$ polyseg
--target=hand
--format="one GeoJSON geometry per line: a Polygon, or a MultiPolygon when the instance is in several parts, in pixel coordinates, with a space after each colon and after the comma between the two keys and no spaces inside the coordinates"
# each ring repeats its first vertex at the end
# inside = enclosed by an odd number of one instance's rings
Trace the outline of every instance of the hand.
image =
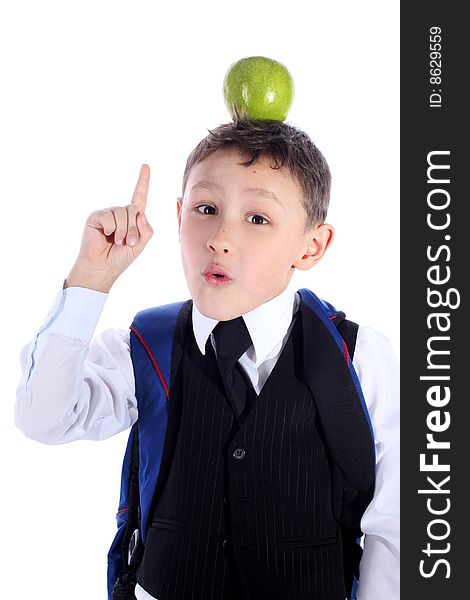
{"type": "Polygon", "coordinates": [[[122,273],[137,257],[143,250],[153,234],[153,229],[146,220],[145,213],[150,175],[150,167],[143,163],[130,205],[122,207],[117,206],[97,211],[90,214],[86,222],[79,254],[74,266],[66,280],[64,287],[79,286],[107,292],[122,273]]]}

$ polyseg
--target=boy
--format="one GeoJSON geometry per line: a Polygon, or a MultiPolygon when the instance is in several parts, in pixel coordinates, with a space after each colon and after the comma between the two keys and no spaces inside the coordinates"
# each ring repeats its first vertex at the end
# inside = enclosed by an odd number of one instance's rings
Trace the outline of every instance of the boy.
{"type": "Polygon", "coordinates": [[[130,332],[108,330],[89,344],[111,285],[144,248],[154,232],[144,217],[150,170],[143,164],[131,205],[92,212],[86,223],[80,253],[43,328],[21,354],[24,376],[17,393],[16,422],[27,436],[52,445],[81,438],[102,439],[130,427],[139,418],[141,500],[148,486],[154,494],[151,507],[142,507],[142,536],[146,543],[135,591],[137,600],[302,599],[345,600],[341,526],[349,509],[359,515],[365,539],[357,597],[361,600],[395,600],[398,596],[398,375],[396,361],[386,339],[369,328],[358,328],[352,370],[346,342],[341,353],[332,341],[330,320],[341,321],[345,316],[324,303],[315,315],[311,291],[296,292],[290,283],[295,269],[311,269],[321,258],[333,240],[333,227],[325,222],[330,190],[330,173],[325,159],[305,133],[283,122],[240,122],[219,126],[197,145],[188,158],[177,210],[182,260],[191,299],[179,308],[172,335],[171,378],[166,382],[149,343],[153,312],[143,311],[137,315],[130,332]],[[158,404],[165,383],[168,403],[158,404]],[[158,453],[159,468],[148,467],[158,453]],[[361,384],[353,385],[356,370],[361,384]],[[360,404],[361,386],[366,406],[360,404]]]}

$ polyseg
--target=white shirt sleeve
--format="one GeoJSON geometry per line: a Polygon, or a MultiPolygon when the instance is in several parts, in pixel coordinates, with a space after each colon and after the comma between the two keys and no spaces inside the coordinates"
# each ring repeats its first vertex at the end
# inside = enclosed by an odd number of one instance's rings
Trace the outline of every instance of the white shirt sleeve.
{"type": "Polygon", "coordinates": [[[31,342],[22,348],[20,358],[23,375],[16,391],[15,424],[28,437],[47,444],[58,444],[80,439],[100,440],[111,436],[130,427],[137,419],[134,377],[129,345],[129,331],[113,329],[106,330],[91,341],[108,294],[80,287],[61,289],[45,321],[31,342]]]}
{"type": "Polygon", "coordinates": [[[400,596],[399,555],[400,547],[399,534],[399,499],[400,493],[399,456],[399,365],[390,343],[386,337],[369,327],[359,327],[353,363],[359,378],[374,430],[376,458],[376,480],[374,497],[363,516],[360,529],[365,533],[363,554],[360,565],[360,577],[357,592],[357,600],[398,600],[400,596]]]}

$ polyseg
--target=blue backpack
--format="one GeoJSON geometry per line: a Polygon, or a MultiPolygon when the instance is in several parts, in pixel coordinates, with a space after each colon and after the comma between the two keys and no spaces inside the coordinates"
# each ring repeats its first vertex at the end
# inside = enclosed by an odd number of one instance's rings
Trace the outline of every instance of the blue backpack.
{"type": "MultiPolygon", "coordinates": [[[[135,368],[146,369],[159,391],[152,396],[151,404],[140,399],[136,381],[139,419],[131,429],[123,462],[119,508],[116,516],[118,529],[108,554],[108,600],[125,600],[135,598],[136,575],[143,554],[152,502],[160,469],[167,426],[175,332],[178,319],[187,315],[192,307],[192,300],[180,302],[139,311],[130,327],[131,353],[135,368]]],[[[350,600],[354,600],[362,551],[359,544],[362,533],[360,529],[360,518],[373,496],[374,484],[365,486],[358,482],[353,488],[344,486],[343,474],[348,466],[332,464],[333,494],[339,494],[340,513],[336,515],[340,523],[343,542],[345,581],[350,600]]],[[[371,454],[373,458],[372,469],[375,473],[375,455],[372,426],[359,381],[352,362],[358,326],[345,318],[345,314],[319,298],[308,289],[300,289],[299,293],[303,302],[317,315],[330,334],[345,360],[362,407],[362,416],[366,419],[370,433],[371,454]]]]}

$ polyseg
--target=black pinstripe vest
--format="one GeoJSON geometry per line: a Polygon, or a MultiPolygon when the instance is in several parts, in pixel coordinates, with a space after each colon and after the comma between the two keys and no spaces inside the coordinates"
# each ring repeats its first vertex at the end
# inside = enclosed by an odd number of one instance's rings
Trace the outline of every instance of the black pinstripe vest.
{"type": "MultiPolygon", "coordinates": [[[[303,376],[307,311],[299,310],[290,336],[272,372],[258,396],[250,389],[252,408],[241,418],[236,418],[225,395],[210,339],[203,357],[195,342],[190,312],[179,323],[179,337],[183,345],[180,360],[174,362],[167,434],[143,560],[138,573],[138,583],[158,600],[345,600],[341,535],[335,515],[329,455],[319,421],[314,397],[303,376]]],[[[308,336],[315,335],[313,322],[308,321],[308,336]]],[[[351,435],[364,435],[363,427],[356,433],[352,425],[351,435]]]]}

